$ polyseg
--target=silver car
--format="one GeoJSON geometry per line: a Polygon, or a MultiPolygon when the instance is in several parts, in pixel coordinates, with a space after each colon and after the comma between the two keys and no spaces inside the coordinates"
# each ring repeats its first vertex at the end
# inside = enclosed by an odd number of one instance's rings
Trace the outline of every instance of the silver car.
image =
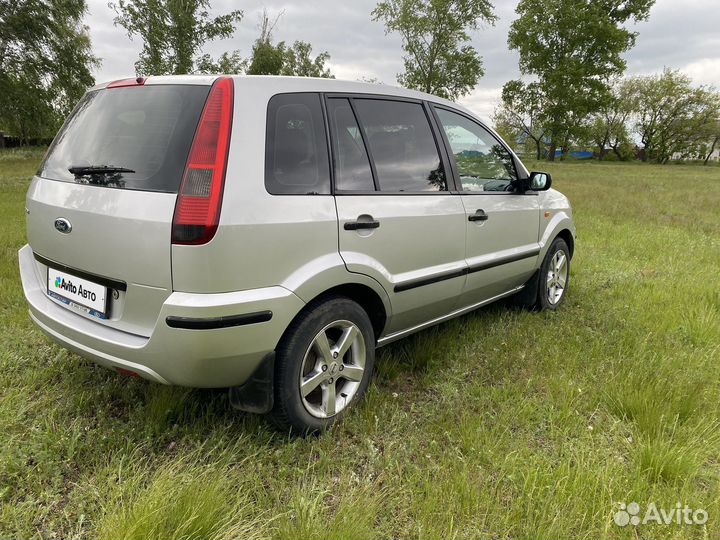
{"type": "Polygon", "coordinates": [[[32,319],[51,339],[105,367],[164,384],[230,388],[231,403],[240,410],[271,414],[280,427],[300,433],[319,432],[340,417],[367,389],[378,347],[507,296],[535,309],[556,309],[566,294],[576,233],[568,199],[550,187],[550,175],[529,172],[499,136],[467,109],[431,95],[388,86],[306,78],[260,77],[161,76],[116,81],[90,89],[60,130],[29,188],[26,205],[28,243],[19,252],[21,276],[32,319]]]}

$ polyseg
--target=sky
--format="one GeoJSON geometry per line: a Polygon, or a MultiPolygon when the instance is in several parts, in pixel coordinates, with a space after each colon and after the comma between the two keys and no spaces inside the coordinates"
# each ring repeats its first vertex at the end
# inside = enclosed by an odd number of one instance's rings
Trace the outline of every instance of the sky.
{"type": "MultiPolygon", "coordinates": [[[[362,78],[375,78],[386,84],[396,85],[396,75],[403,70],[401,42],[396,34],[385,35],[383,24],[371,20],[370,13],[376,4],[376,0],[322,0],[289,2],[281,0],[248,1],[211,0],[212,14],[219,14],[241,8],[245,14],[232,38],[207,44],[203,51],[215,56],[229,50],[239,49],[243,57],[249,56],[253,42],[259,32],[258,27],[263,7],[272,15],[284,12],[274,32],[275,40],[290,42],[301,40],[311,42],[314,52],[327,51],[331,57],[329,64],[337,79],[356,80],[362,78]]],[[[691,76],[696,84],[710,84],[720,88],[720,0],[657,0],[650,13],[649,20],[630,26],[639,33],[635,47],[625,54],[628,75],[643,75],[661,72],[664,67],[681,70],[691,76]]],[[[494,7],[498,19],[494,26],[485,26],[472,34],[472,44],[483,58],[485,73],[473,91],[458,101],[483,117],[489,118],[498,102],[503,83],[520,77],[517,52],[507,49],[507,35],[511,23],[515,18],[516,0],[494,0],[494,7]]],[[[134,76],[134,65],[142,45],[138,38],[131,42],[123,28],[113,26],[114,12],[107,6],[107,0],[88,0],[89,13],[87,19],[95,54],[102,59],[102,66],[93,73],[98,82],[134,76]]]]}

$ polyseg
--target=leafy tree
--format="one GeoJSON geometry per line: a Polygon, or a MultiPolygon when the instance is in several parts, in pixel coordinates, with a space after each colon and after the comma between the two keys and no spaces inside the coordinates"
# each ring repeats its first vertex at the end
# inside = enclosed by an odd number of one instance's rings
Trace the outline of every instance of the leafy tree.
{"type": "Polygon", "coordinates": [[[708,165],[710,159],[716,148],[720,147],[720,118],[708,126],[708,141],[704,147],[704,153],[703,164],[708,165]]]}
{"type": "Polygon", "coordinates": [[[542,115],[545,107],[543,94],[536,83],[525,84],[520,81],[511,81],[504,86],[502,94],[502,102],[494,116],[495,125],[512,134],[514,139],[524,139],[532,143],[536,159],[542,159],[547,130],[542,121],[542,115]]]}
{"type": "Polygon", "coordinates": [[[280,75],[283,68],[285,53],[285,44],[281,41],[277,46],[268,41],[262,41],[258,40],[253,47],[252,54],[247,73],[251,75],[280,75]]]}
{"type": "Polygon", "coordinates": [[[455,99],[469,93],[484,73],[481,58],[473,47],[466,44],[470,39],[469,31],[478,29],[482,23],[494,24],[496,17],[493,12],[493,5],[487,0],[382,0],[372,12],[373,20],[385,22],[386,33],[397,32],[401,35],[404,52],[404,73],[398,75],[398,81],[404,86],[451,99],[455,99]]]}
{"type": "Polygon", "coordinates": [[[195,56],[208,41],[230,38],[244,13],[240,10],[234,10],[229,13],[212,18],[209,14],[209,0],[119,0],[108,5],[117,13],[114,24],[123,26],[131,39],[137,35],[143,40],[143,48],[135,65],[137,75],[186,74],[194,71],[196,63],[205,67],[218,68],[221,64],[225,67],[236,67],[239,54],[235,51],[215,62],[206,55],[200,58],[195,56]]]}
{"type": "Polygon", "coordinates": [[[666,69],[661,75],[644,76],[631,78],[627,82],[628,91],[636,109],[635,130],[640,137],[645,149],[644,159],[666,163],[675,154],[688,155],[699,142],[706,142],[720,114],[720,97],[714,89],[702,86],[693,88],[690,78],[678,71],[666,69]]]}
{"type": "Polygon", "coordinates": [[[67,115],[88,87],[95,83],[91,71],[100,62],[92,53],[87,27],[81,22],[87,10],[85,0],[0,0],[0,125],[26,142],[31,138],[52,136],[62,118],[67,115]]]}
{"type": "Polygon", "coordinates": [[[628,148],[630,144],[630,135],[627,125],[629,119],[633,113],[634,103],[627,84],[616,79],[612,86],[610,94],[597,112],[591,115],[588,127],[588,137],[598,151],[599,160],[603,159],[611,149],[619,160],[624,160],[629,158],[628,148]]]}
{"type": "Polygon", "coordinates": [[[284,12],[280,12],[273,20],[265,10],[261,19],[260,34],[253,47],[252,54],[247,71],[250,75],[279,75],[313,77],[334,78],[326,64],[330,57],[327,52],[323,52],[312,58],[312,47],[309,43],[301,41],[295,41],[292,47],[288,47],[283,40],[277,44],[273,44],[272,34],[284,12]]]}
{"type": "Polygon", "coordinates": [[[195,72],[199,73],[216,74],[239,74],[244,73],[247,69],[249,61],[241,57],[238,50],[230,52],[225,52],[215,61],[209,54],[205,54],[197,60],[196,65],[195,72]]]}
{"type": "Polygon", "coordinates": [[[312,51],[312,47],[309,42],[295,41],[292,47],[285,49],[283,65],[281,71],[281,75],[287,75],[309,77],[334,78],[326,64],[330,57],[329,53],[325,51],[320,53],[313,59],[311,55],[312,51]]]}
{"type": "Polygon", "coordinates": [[[567,146],[590,113],[598,111],[608,97],[611,78],[622,74],[626,65],[621,55],[633,46],[637,35],[623,26],[626,22],[646,19],[655,0],[521,0],[516,10],[519,17],[512,23],[508,39],[509,48],[519,51],[521,73],[537,78],[538,91],[544,96],[543,124],[547,127],[550,143],[548,159],[553,160],[557,146],[567,146]]]}

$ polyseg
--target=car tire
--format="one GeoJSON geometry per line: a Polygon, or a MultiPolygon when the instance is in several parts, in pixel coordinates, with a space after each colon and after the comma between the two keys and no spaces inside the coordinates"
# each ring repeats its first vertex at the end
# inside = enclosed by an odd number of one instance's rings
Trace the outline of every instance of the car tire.
{"type": "Polygon", "coordinates": [[[563,239],[558,237],[552,243],[546,254],[539,271],[537,291],[537,299],[535,305],[536,310],[543,310],[547,309],[556,310],[564,301],[570,280],[570,265],[571,261],[570,252],[567,244],[563,239]]]}
{"type": "Polygon", "coordinates": [[[368,387],[374,365],[375,351],[375,337],[370,319],[362,307],[346,297],[332,296],[313,302],[291,323],[276,350],[273,420],[280,429],[302,435],[322,432],[341,418],[348,409],[362,397],[368,387]]]}

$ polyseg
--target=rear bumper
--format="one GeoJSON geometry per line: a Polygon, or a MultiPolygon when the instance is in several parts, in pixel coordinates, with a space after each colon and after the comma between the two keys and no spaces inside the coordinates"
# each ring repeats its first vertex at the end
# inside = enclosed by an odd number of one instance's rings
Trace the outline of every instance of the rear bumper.
{"type": "Polygon", "coordinates": [[[226,387],[240,385],[249,378],[267,354],[274,350],[287,326],[304,305],[303,301],[290,291],[280,286],[228,293],[208,294],[172,293],[163,304],[150,337],[140,336],[109,327],[56,302],[46,294],[44,277],[38,276],[31,247],[26,245],[19,252],[20,274],[31,317],[41,330],[58,343],[103,366],[133,371],[143,377],[160,383],[194,387],[226,387]],[[178,327],[177,321],[189,322],[178,327]]]}

